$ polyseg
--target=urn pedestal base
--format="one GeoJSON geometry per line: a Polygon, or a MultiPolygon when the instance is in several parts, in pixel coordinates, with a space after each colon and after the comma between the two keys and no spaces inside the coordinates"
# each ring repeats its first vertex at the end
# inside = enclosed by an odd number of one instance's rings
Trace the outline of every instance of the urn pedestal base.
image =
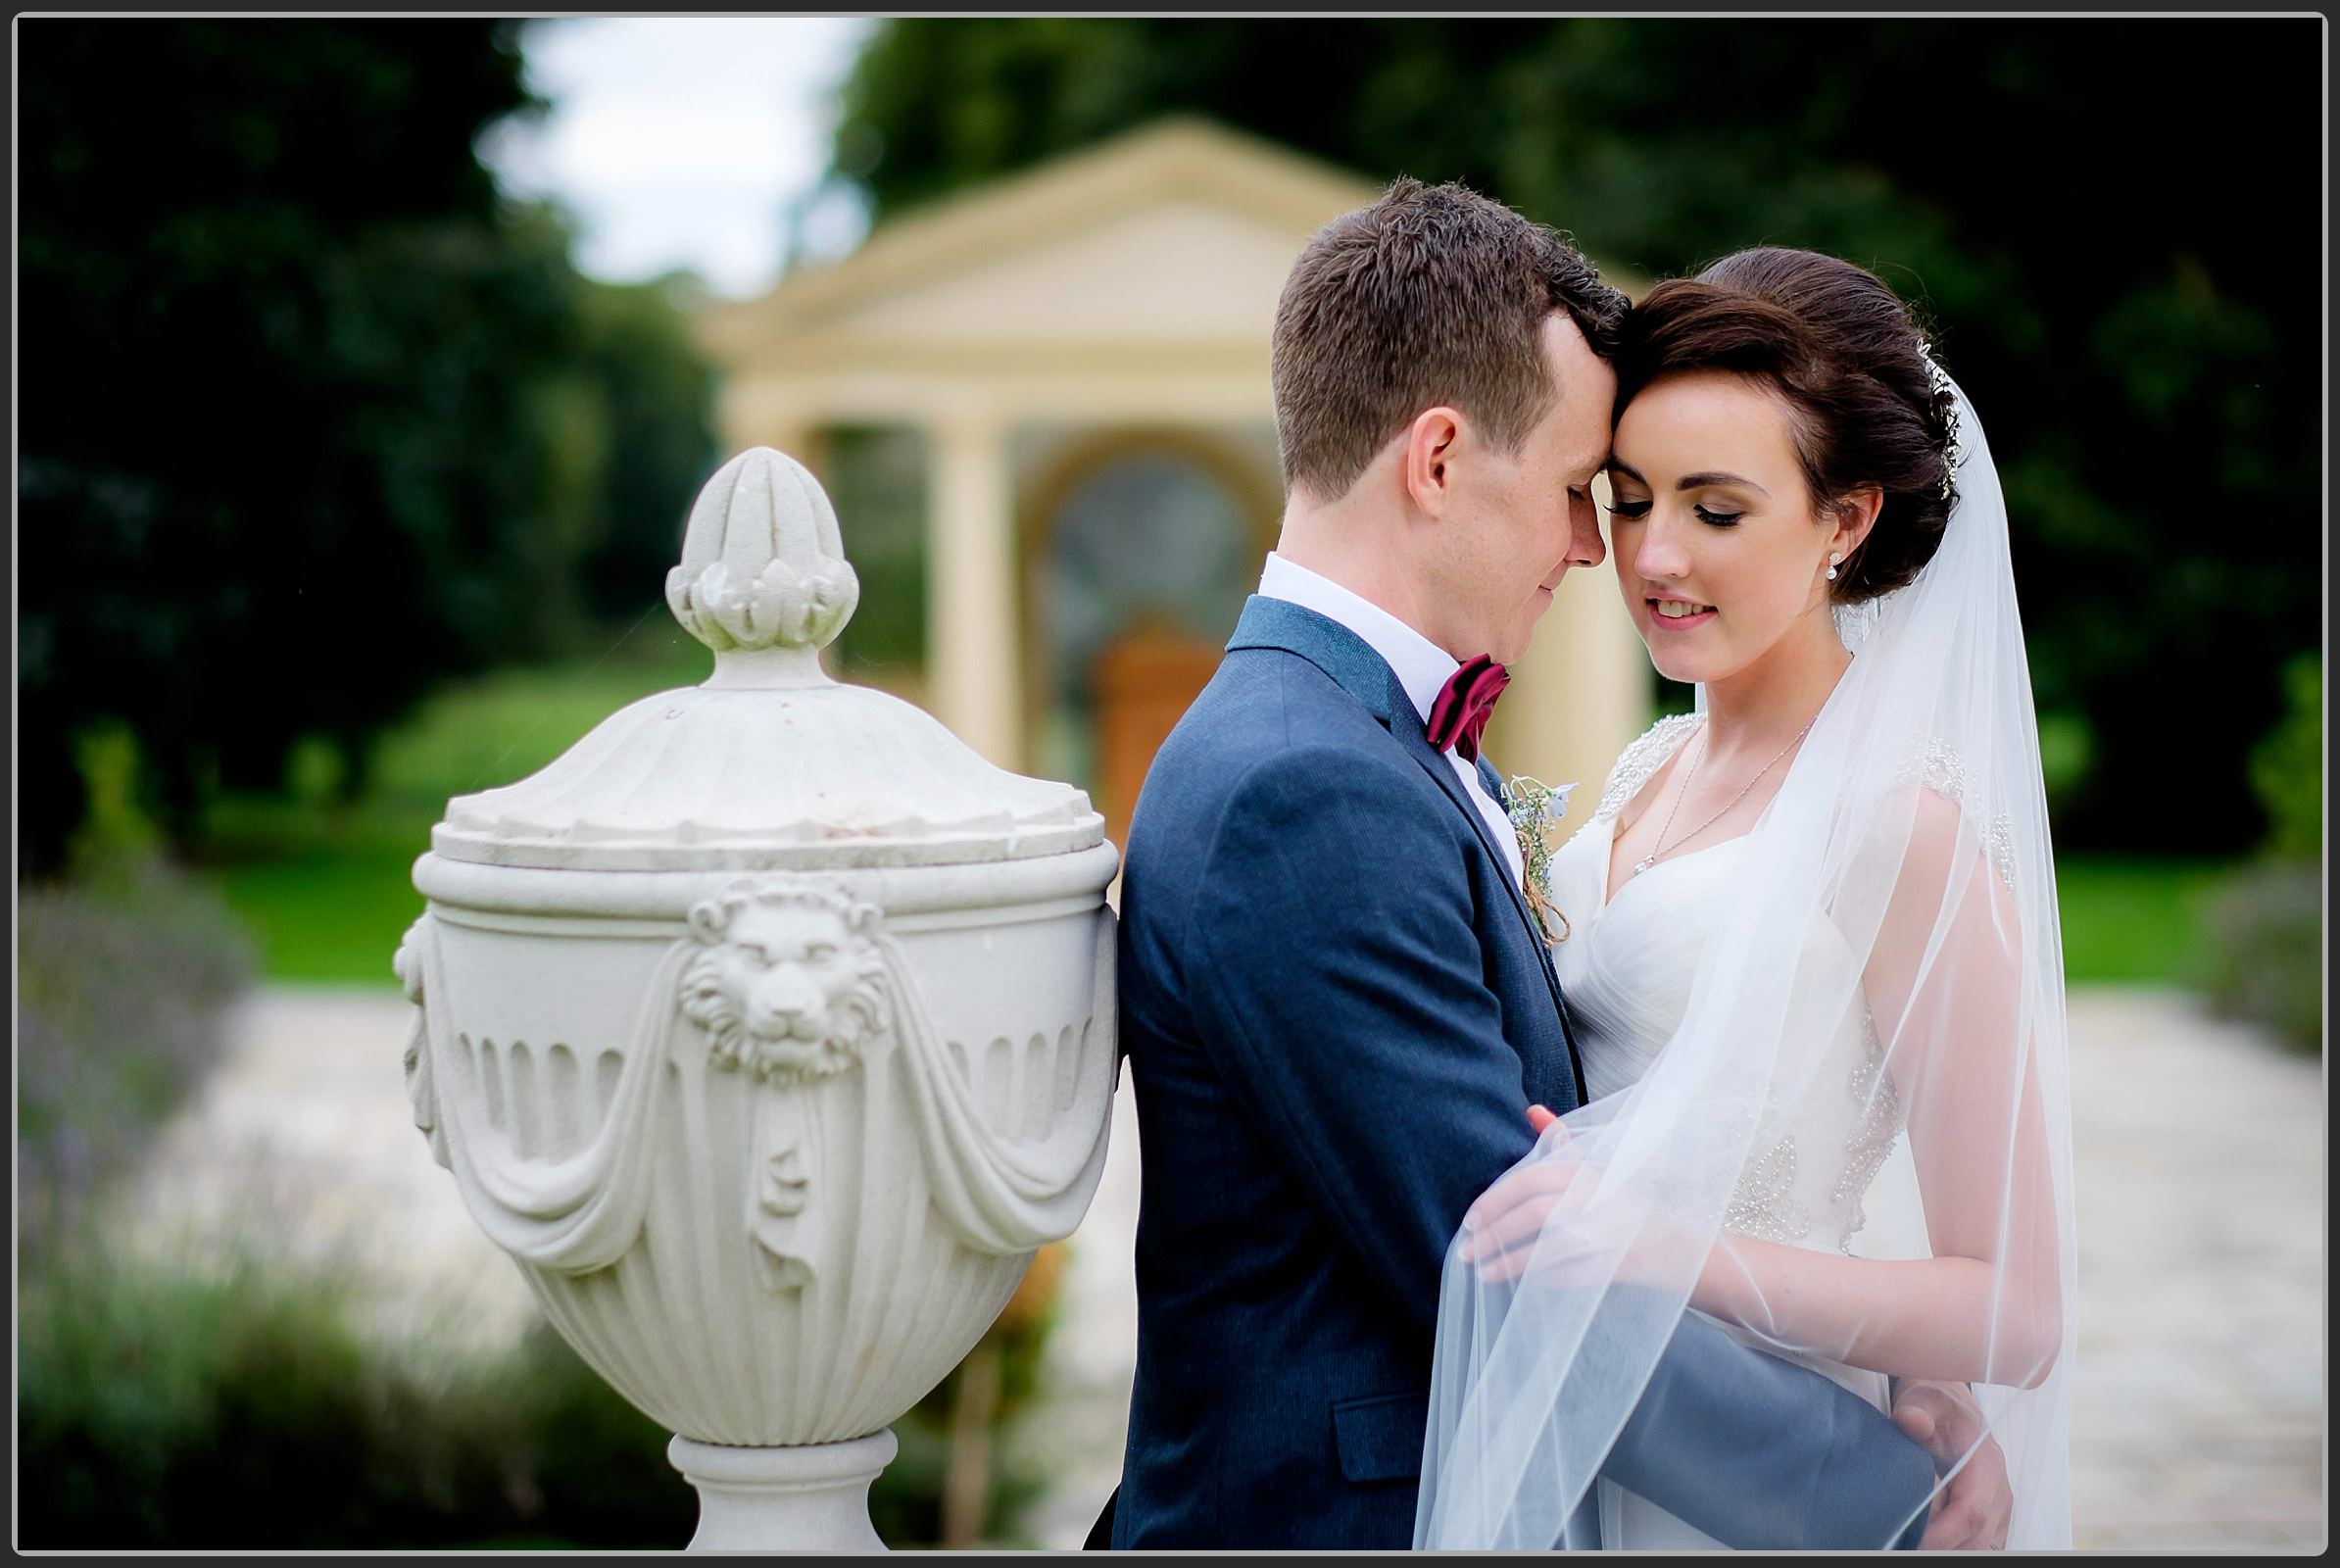
{"type": "Polygon", "coordinates": [[[668,1458],[701,1494],[700,1524],[687,1548],[696,1551],[867,1551],[887,1549],[870,1523],[867,1496],[870,1485],[899,1449],[891,1429],[845,1443],[787,1447],[748,1447],[707,1445],[678,1436],[669,1443],[668,1458]]]}

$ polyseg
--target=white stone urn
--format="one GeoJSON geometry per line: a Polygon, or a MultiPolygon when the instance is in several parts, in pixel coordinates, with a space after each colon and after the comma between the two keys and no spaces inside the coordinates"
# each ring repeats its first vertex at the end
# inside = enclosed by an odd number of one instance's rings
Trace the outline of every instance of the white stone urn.
{"type": "Polygon", "coordinates": [[[676,1434],[668,1454],[702,1495],[695,1549],[874,1549],[866,1489],[897,1449],[889,1426],[951,1371],[1007,1302],[1037,1249],[1075,1230],[1102,1171],[1116,1070],[1113,916],[1103,898],[1118,858],[1085,793],[992,766],[917,707],[824,674],[817,654],[852,614],[859,591],[822,487],[793,459],[759,447],[726,464],[698,498],[666,598],[681,623],[715,652],[711,679],[627,706],[534,776],[453,801],[413,876],[428,905],[398,952],[397,970],[420,1012],[405,1064],[415,1119],[480,1227],[516,1261],[556,1329],[622,1396],[676,1434]]]}

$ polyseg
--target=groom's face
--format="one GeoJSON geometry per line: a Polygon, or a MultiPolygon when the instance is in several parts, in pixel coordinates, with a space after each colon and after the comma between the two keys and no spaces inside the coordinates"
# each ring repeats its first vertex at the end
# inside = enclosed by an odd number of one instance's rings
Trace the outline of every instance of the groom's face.
{"type": "Polygon", "coordinates": [[[1449,590],[1472,611],[1473,630],[1490,657],[1509,664],[1522,658],[1563,576],[1573,567],[1598,565],[1605,557],[1589,486],[1607,462],[1616,377],[1610,366],[1594,354],[1565,311],[1547,317],[1541,334],[1546,368],[1559,395],[1512,455],[1485,448],[1459,477],[1449,590]]]}

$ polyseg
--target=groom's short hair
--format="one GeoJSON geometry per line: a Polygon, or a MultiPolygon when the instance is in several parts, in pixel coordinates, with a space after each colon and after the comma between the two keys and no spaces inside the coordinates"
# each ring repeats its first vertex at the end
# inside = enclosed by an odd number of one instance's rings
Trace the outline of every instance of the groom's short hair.
{"type": "Polygon", "coordinates": [[[1381,449],[1425,409],[1445,404],[1472,417],[1499,449],[1513,451],[1561,394],[1548,375],[1539,336],[1544,319],[1555,310],[1568,312],[1596,355],[1610,357],[1628,308],[1626,295],[1603,281],[1570,237],[1457,184],[1429,185],[1401,176],[1375,203],[1333,220],[1312,238],[1290,273],[1276,314],[1270,368],[1285,483],[1330,501],[1345,493],[1381,449]]]}

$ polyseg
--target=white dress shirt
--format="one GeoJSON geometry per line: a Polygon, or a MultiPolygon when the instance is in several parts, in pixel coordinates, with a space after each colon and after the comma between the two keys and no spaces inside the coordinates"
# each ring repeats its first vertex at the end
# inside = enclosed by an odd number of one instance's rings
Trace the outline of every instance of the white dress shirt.
{"type": "MultiPolygon", "coordinates": [[[[1458,661],[1405,622],[1340,584],[1272,552],[1268,555],[1257,591],[1261,596],[1291,602],[1334,620],[1361,638],[1390,666],[1425,725],[1440,689],[1460,666],[1458,661]]],[[[1515,831],[1501,806],[1484,789],[1475,764],[1450,747],[1445,754],[1503,855],[1516,886],[1524,881],[1524,863],[1515,831]]]]}

